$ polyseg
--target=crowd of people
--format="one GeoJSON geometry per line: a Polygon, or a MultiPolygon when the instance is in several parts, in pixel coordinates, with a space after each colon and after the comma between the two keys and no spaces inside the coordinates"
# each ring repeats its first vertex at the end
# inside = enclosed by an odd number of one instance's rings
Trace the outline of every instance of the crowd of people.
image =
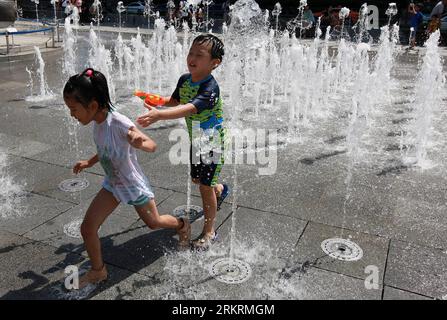
{"type": "MultiPolygon", "coordinates": [[[[207,11],[207,0],[202,0],[195,4],[191,4],[190,2],[183,0],[177,1],[171,0],[166,2],[166,18],[169,25],[174,25],[179,28],[186,22],[190,28],[195,28],[198,30],[206,30],[205,24],[207,11]]],[[[63,0],[58,2],[59,7],[66,16],[70,14],[73,7],[77,7],[80,15],[80,21],[83,22],[88,23],[90,18],[91,12],[90,8],[93,3],[93,0],[63,0]]],[[[224,21],[228,22],[229,18],[229,10],[231,1],[227,0],[221,4],[221,11],[223,15],[224,21]]],[[[155,14],[155,8],[153,8],[154,12],[155,14]]]]}
{"type": "MultiPolygon", "coordinates": [[[[184,22],[188,24],[189,28],[206,29],[205,23],[207,11],[207,1],[202,0],[195,5],[182,0],[176,5],[174,1],[172,0],[167,3],[168,12],[167,13],[168,22],[176,26],[176,27],[180,27],[184,22]]],[[[224,21],[228,22],[230,3],[232,3],[228,0],[222,4],[222,10],[224,17],[224,21]]]]}
{"type": "Polygon", "coordinates": [[[60,7],[61,10],[65,16],[67,16],[72,13],[71,12],[73,7],[76,7],[79,13],[80,21],[82,23],[89,23],[91,19],[91,14],[90,9],[92,5],[94,0],[60,0],[58,3],[60,7]]]}
{"type": "MultiPolygon", "coordinates": [[[[409,32],[409,42],[410,48],[423,44],[430,34],[440,29],[441,33],[442,42],[446,42],[447,37],[443,36],[444,28],[442,26],[442,19],[447,16],[447,0],[425,0],[415,3],[414,0],[409,0],[407,8],[400,8],[399,13],[391,21],[392,23],[399,22],[402,30],[409,32]]],[[[323,30],[330,26],[332,34],[340,34],[344,23],[344,25],[346,31],[356,24],[359,18],[359,11],[351,9],[348,16],[344,20],[340,19],[340,12],[342,5],[337,6],[331,6],[320,11],[312,12],[309,6],[306,6],[302,14],[299,18],[302,22],[298,23],[302,30],[297,29],[303,37],[314,37],[316,24],[318,19],[320,20],[320,28],[323,30]]]]}
{"type": "MultiPolygon", "coordinates": [[[[418,0],[408,0],[408,6],[404,8],[401,5],[397,17],[394,22],[400,21],[401,30],[408,32],[409,37],[403,36],[409,39],[410,48],[423,44],[430,34],[439,29],[443,32],[442,23],[442,18],[447,15],[447,0],[419,0],[422,2],[414,2],[418,0]]],[[[332,34],[341,34],[343,25],[348,32],[357,22],[359,18],[359,11],[351,9],[348,16],[344,20],[340,19],[340,11],[343,5],[331,6],[319,11],[313,11],[308,4],[293,21],[287,24],[299,32],[301,37],[314,37],[317,23],[319,20],[321,29],[325,30],[330,26],[332,34]]],[[[190,29],[205,31],[212,27],[211,22],[212,19],[207,19],[207,0],[202,0],[195,4],[191,4],[189,1],[183,0],[177,1],[171,0],[166,3],[166,17],[168,24],[180,29],[186,23],[190,29]]],[[[90,23],[90,10],[93,0],[60,0],[58,3],[63,12],[68,13],[69,9],[73,7],[77,7],[80,14],[80,23],[90,23]]],[[[223,15],[223,20],[229,24],[229,14],[232,1],[228,0],[219,4],[219,13],[223,15]]],[[[447,40],[444,35],[443,42],[447,40]]]]}
{"type": "Polygon", "coordinates": [[[340,19],[339,14],[342,7],[341,5],[337,6],[330,6],[327,8],[319,11],[313,12],[309,5],[306,5],[301,13],[295,19],[295,21],[299,21],[298,25],[301,26],[297,28],[300,33],[301,37],[315,37],[315,29],[317,25],[317,21],[320,20],[320,26],[321,30],[325,30],[330,27],[332,33],[340,33],[342,28],[343,22],[346,27],[348,27],[355,24],[358,21],[359,13],[358,11],[351,10],[348,16],[344,22],[340,19]]]}

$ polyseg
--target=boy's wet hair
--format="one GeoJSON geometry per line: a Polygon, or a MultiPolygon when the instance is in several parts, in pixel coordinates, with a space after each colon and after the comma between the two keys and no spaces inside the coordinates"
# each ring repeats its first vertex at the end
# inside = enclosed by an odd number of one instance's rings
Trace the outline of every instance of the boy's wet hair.
{"type": "Polygon", "coordinates": [[[210,51],[212,59],[218,59],[221,61],[223,60],[224,52],[224,45],[222,41],[217,37],[211,34],[203,34],[198,36],[194,39],[193,44],[196,43],[198,44],[209,43],[211,44],[211,49],[210,51]]]}
{"type": "Polygon", "coordinates": [[[94,100],[96,100],[100,109],[106,108],[110,111],[113,110],[113,106],[111,102],[107,81],[104,75],[100,72],[91,68],[88,68],[79,74],[71,76],[64,87],[63,94],[64,98],[68,97],[74,99],[85,107],[86,107],[94,100]]]}

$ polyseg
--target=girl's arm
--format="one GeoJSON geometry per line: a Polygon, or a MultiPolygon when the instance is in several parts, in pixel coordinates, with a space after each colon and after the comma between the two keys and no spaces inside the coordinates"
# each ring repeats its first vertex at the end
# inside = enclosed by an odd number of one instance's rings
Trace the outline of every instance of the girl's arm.
{"type": "Polygon", "coordinates": [[[156,143],[146,135],[135,127],[131,127],[128,131],[127,136],[128,142],[135,148],[148,152],[154,152],[156,149],[156,143]]]}
{"type": "Polygon", "coordinates": [[[92,158],[88,160],[90,166],[92,166],[96,164],[99,160],[99,158],[97,154],[95,154],[92,158]]]}
{"type": "Polygon", "coordinates": [[[137,123],[143,127],[146,127],[160,120],[168,120],[181,118],[198,112],[196,108],[193,104],[189,103],[184,105],[179,105],[168,109],[162,110],[157,109],[152,107],[149,108],[149,112],[146,114],[137,118],[137,123]]]}
{"type": "Polygon", "coordinates": [[[76,174],[80,173],[83,169],[89,168],[96,164],[99,160],[98,156],[96,153],[91,159],[87,160],[82,160],[77,162],[73,168],[73,172],[76,174]]]}

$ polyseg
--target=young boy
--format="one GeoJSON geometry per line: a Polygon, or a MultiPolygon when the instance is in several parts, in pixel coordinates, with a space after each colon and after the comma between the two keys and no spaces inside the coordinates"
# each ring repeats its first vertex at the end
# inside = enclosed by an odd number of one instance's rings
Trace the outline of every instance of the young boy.
{"type": "Polygon", "coordinates": [[[413,15],[411,16],[410,21],[410,26],[412,30],[410,41],[410,48],[414,48],[416,45],[416,37],[418,30],[419,26],[423,21],[423,16],[421,12],[420,11],[422,7],[422,4],[415,4],[411,3],[409,6],[409,13],[413,15]]]}
{"type": "Polygon", "coordinates": [[[181,76],[174,92],[170,97],[163,97],[164,106],[173,107],[163,110],[159,110],[150,105],[144,104],[150,111],[136,120],[143,128],[160,120],[175,119],[185,117],[191,143],[191,152],[190,156],[191,166],[191,176],[193,183],[198,184],[202,198],[205,220],[202,234],[191,243],[195,249],[207,249],[210,243],[216,240],[217,236],[214,226],[217,211],[230,191],[227,185],[216,183],[223,164],[224,135],[222,104],[219,87],[211,73],[222,61],[224,53],[224,45],[215,35],[206,34],[195,37],[187,57],[187,65],[190,73],[181,76]],[[192,144],[193,134],[193,126],[199,123],[202,131],[218,133],[220,150],[213,150],[204,155],[202,151],[197,161],[193,161],[193,148],[192,144]]]}

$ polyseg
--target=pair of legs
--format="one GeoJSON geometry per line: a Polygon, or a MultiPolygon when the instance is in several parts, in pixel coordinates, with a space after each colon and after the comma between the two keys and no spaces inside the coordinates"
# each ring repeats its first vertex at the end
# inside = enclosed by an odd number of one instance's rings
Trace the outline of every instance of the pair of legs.
{"type": "Polygon", "coordinates": [[[415,36],[411,38],[410,41],[410,47],[413,48],[416,46],[416,38],[415,36]]]}
{"type": "Polygon", "coordinates": [[[208,186],[200,183],[200,178],[193,178],[192,181],[194,184],[198,184],[201,195],[204,214],[205,219],[203,229],[202,234],[207,237],[214,235],[214,225],[216,217],[217,211],[217,199],[221,194],[224,188],[222,184],[218,184],[214,186],[208,186]]]}
{"type": "MultiPolygon", "coordinates": [[[[102,188],[93,200],[87,211],[81,226],[81,232],[87,252],[91,262],[92,268],[92,272],[83,279],[81,279],[80,288],[87,282],[97,282],[95,278],[95,273],[99,281],[105,280],[107,275],[102,257],[100,240],[98,234],[99,228],[108,217],[120,203],[112,193],[102,188]]],[[[176,229],[178,231],[190,226],[185,226],[186,220],[176,218],[171,215],[159,215],[154,199],[150,199],[149,201],[140,206],[134,206],[136,211],[145,224],[151,229],[168,228],[176,229]]]]}
{"type": "MultiPolygon", "coordinates": [[[[218,208],[218,199],[222,194],[224,190],[224,185],[217,183],[224,161],[224,148],[223,144],[219,150],[212,150],[207,153],[200,152],[200,157],[193,160],[192,155],[198,153],[191,144],[190,157],[191,171],[190,173],[193,183],[199,185],[205,219],[203,229],[200,237],[192,242],[193,246],[197,248],[206,248],[208,240],[211,240],[215,235],[214,225],[218,208]]],[[[221,141],[225,141],[223,131],[220,134],[221,141]]]]}

